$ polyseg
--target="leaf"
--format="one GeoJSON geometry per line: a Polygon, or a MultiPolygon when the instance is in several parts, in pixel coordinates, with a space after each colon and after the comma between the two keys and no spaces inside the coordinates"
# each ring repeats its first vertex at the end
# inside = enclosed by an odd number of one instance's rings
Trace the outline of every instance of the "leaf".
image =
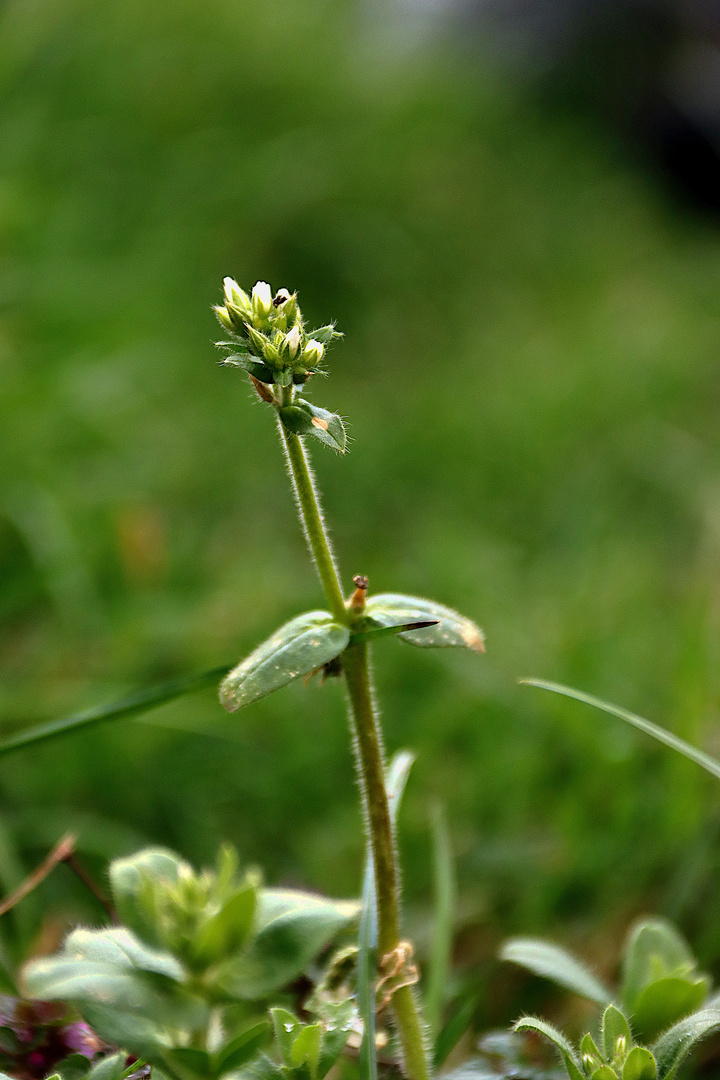
{"type": "Polygon", "coordinates": [[[247,1063],[256,1053],[265,1042],[271,1029],[271,1025],[266,1019],[254,1024],[223,1046],[214,1056],[213,1060],[215,1073],[220,1076],[230,1071],[234,1071],[247,1063]]]}
{"type": "Polygon", "coordinates": [[[167,1050],[165,1054],[166,1059],[171,1066],[178,1067],[184,1072],[189,1072],[201,1077],[208,1077],[213,1076],[210,1055],[204,1050],[188,1047],[178,1047],[167,1050]]]}
{"type": "Polygon", "coordinates": [[[324,1005],[322,1012],[323,1029],[319,1057],[317,1065],[317,1080],[322,1080],[334,1065],[347,1044],[348,1039],[355,1026],[357,1011],[355,1002],[351,997],[337,1002],[331,1002],[324,1005]]]}
{"type": "Polygon", "coordinates": [[[334,901],[316,895],[288,890],[263,889],[259,892],[256,936],[243,955],[223,965],[218,974],[218,985],[245,1000],[262,999],[297,978],[329,943],[359,915],[359,905],[355,902],[334,901]]]}
{"type": "Polygon", "coordinates": [[[720,762],[654,723],[624,709],[606,702],[589,694],[549,681],[531,678],[522,678],[519,683],[547,690],[592,706],[621,719],[673,749],[702,767],[716,777],[720,779],[720,762]]]}
{"type": "Polygon", "coordinates": [[[311,435],[332,448],[345,453],[347,438],[342,419],[336,414],[316,406],[299,396],[292,405],[285,406],[279,409],[279,415],[285,427],[295,434],[302,436],[311,435]]]}
{"type": "Polygon", "coordinates": [[[591,1073],[591,1080],[618,1080],[617,1074],[613,1068],[610,1065],[604,1064],[591,1073]]]}
{"type": "Polygon", "coordinates": [[[520,1019],[513,1026],[513,1031],[534,1031],[547,1039],[558,1049],[562,1056],[572,1080],[583,1080],[581,1069],[574,1049],[570,1043],[560,1031],[552,1025],[538,1017],[528,1016],[520,1019]]]}
{"type": "Polygon", "coordinates": [[[126,1055],[121,1053],[117,1053],[106,1057],[95,1064],[86,1075],[86,1080],[122,1080],[126,1069],[126,1055]]]}
{"type": "Polygon", "coordinates": [[[343,334],[335,330],[335,324],[330,324],[316,329],[308,336],[324,345],[330,344],[334,340],[342,338],[343,334]]]}
{"type": "Polygon", "coordinates": [[[90,1067],[90,1060],[85,1055],[78,1053],[73,1053],[56,1063],[56,1070],[63,1080],[83,1080],[88,1074],[90,1067]]]}
{"type": "Polygon", "coordinates": [[[655,1059],[650,1051],[644,1047],[636,1046],[630,1050],[623,1066],[622,1080],[656,1080],[657,1074],[657,1067],[655,1059]]]}
{"type": "Polygon", "coordinates": [[[464,647],[480,652],[484,651],[483,633],[472,621],[446,606],[425,599],[390,593],[369,597],[365,609],[370,625],[393,626],[403,622],[431,621],[435,624],[422,629],[402,632],[398,635],[403,641],[421,647],[464,647]]]}
{"type": "Polygon", "coordinates": [[[720,1029],[720,1009],[705,1009],[697,1012],[679,1022],[657,1040],[651,1048],[657,1063],[659,1075],[665,1080],[672,1080],[680,1066],[693,1047],[706,1036],[720,1029]]]}
{"type": "Polygon", "coordinates": [[[182,966],[170,953],[149,948],[124,927],[118,927],[95,931],[80,929],[73,932],[67,937],[62,955],[74,961],[86,960],[91,963],[104,963],[160,975],[172,981],[179,982],[185,978],[185,972],[182,966]]]}
{"type": "Polygon", "coordinates": [[[309,411],[311,418],[311,428],[308,433],[339,452],[345,453],[347,442],[345,427],[339,415],[321,408],[302,398],[296,398],[298,404],[309,411]]]}
{"type": "Polygon", "coordinates": [[[351,633],[350,640],[350,645],[360,641],[374,641],[380,638],[388,636],[396,635],[404,631],[422,629],[429,626],[436,625],[437,620],[424,620],[403,623],[396,625],[384,627],[376,627],[362,631],[351,633]]]}
{"type": "Polygon", "coordinates": [[[656,980],[643,989],[636,999],[635,1009],[632,1014],[634,1029],[643,1041],[650,1041],[655,1038],[678,1020],[701,1008],[707,997],[710,986],[710,978],[702,977],[695,980],[670,977],[656,980]]]}
{"type": "Polygon", "coordinates": [[[272,384],[274,380],[274,372],[267,364],[248,353],[246,354],[234,354],[226,356],[221,362],[221,366],[234,366],[246,371],[263,384],[272,384]]]}
{"type": "Polygon", "coordinates": [[[632,1043],[632,1036],[628,1022],[622,1012],[613,1004],[609,1004],[605,1009],[602,1020],[602,1043],[605,1057],[608,1061],[612,1061],[618,1056],[623,1057],[632,1043]],[[617,1046],[620,1039],[622,1041],[621,1045],[617,1046]]]}
{"type": "Polygon", "coordinates": [[[309,673],[338,656],[346,647],[350,637],[348,628],[335,621],[329,613],[322,611],[312,611],[304,614],[286,623],[226,676],[220,687],[220,699],[225,708],[233,712],[265,696],[296,678],[309,673]]]}
{"type": "Polygon", "coordinates": [[[142,714],[179,697],[217,683],[220,678],[227,673],[229,664],[204,673],[172,680],[130,694],[109,705],[85,710],[69,717],[40,724],[21,731],[0,743],[0,756],[36,743],[42,742],[103,722],[142,714]]]}
{"type": "Polygon", "coordinates": [[[604,1007],[612,1001],[612,994],[593,974],[584,964],[560,946],[539,939],[529,938],[514,938],[504,943],[499,953],[501,959],[515,963],[526,968],[535,974],[549,979],[569,990],[604,1007]]]}
{"type": "Polygon", "coordinates": [[[191,865],[168,849],[157,847],[145,848],[130,857],[113,860],[109,869],[110,884],[115,906],[121,920],[143,939],[153,945],[163,945],[154,904],[155,889],[160,883],[174,884],[182,877],[188,877],[192,872],[191,865]]]}
{"type": "Polygon", "coordinates": [[[304,1065],[308,1066],[312,1080],[316,1080],[322,1035],[322,1027],[320,1023],[302,1026],[293,1043],[290,1059],[291,1067],[298,1068],[304,1065]]]}
{"type": "Polygon", "coordinates": [[[428,968],[426,998],[426,1021],[432,1036],[436,1037],[440,1029],[450,968],[456,891],[453,858],[446,818],[442,807],[437,806],[433,815],[432,836],[435,906],[431,953],[428,968]]]}
{"type": "Polygon", "coordinates": [[[622,995],[624,1003],[630,1012],[635,1013],[639,994],[652,983],[662,977],[675,976],[685,977],[694,971],[698,964],[688,945],[676,929],[668,921],[658,918],[642,920],[631,929],[625,951],[623,963],[622,995]]]}
{"type": "Polygon", "coordinates": [[[253,883],[238,890],[204,926],[192,944],[194,958],[202,965],[207,966],[220,961],[239,951],[247,939],[251,929],[257,901],[257,886],[253,883]]]}
{"type": "Polygon", "coordinates": [[[275,1034],[282,1057],[286,1064],[290,1065],[292,1048],[295,1036],[301,1025],[297,1017],[288,1010],[281,1007],[273,1007],[270,1011],[275,1034]]]}
{"type": "Polygon", "coordinates": [[[466,1031],[470,1025],[477,1005],[477,1000],[475,996],[471,996],[461,1003],[440,1031],[435,1041],[433,1056],[433,1065],[436,1071],[440,1068],[466,1031]]]}

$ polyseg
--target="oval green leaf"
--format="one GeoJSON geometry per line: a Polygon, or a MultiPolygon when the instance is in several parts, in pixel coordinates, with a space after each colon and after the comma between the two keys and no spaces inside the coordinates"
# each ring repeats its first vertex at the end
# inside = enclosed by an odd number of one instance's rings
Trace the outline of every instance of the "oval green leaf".
{"type": "Polygon", "coordinates": [[[502,946],[499,954],[501,959],[515,963],[526,968],[535,974],[549,979],[569,990],[604,1007],[613,999],[611,993],[594,975],[585,965],[564,949],[552,943],[532,938],[512,938],[502,946]]]}
{"type": "Polygon", "coordinates": [[[457,647],[468,648],[478,652],[484,652],[484,641],[482,632],[473,621],[446,606],[426,599],[391,593],[375,595],[368,600],[365,610],[370,625],[389,627],[408,622],[431,621],[435,624],[421,629],[400,632],[398,636],[406,642],[421,647],[457,647]]]}
{"type": "Polygon", "coordinates": [[[335,621],[330,613],[322,611],[307,612],[285,624],[227,675],[220,687],[220,701],[228,711],[234,712],[267,695],[298,677],[308,674],[337,657],[347,646],[350,634],[348,628],[335,621]]]}
{"type": "Polygon", "coordinates": [[[657,1074],[657,1068],[655,1060],[651,1052],[644,1047],[635,1046],[630,1051],[623,1065],[622,1080],[656,1080],[657,1074]]]}

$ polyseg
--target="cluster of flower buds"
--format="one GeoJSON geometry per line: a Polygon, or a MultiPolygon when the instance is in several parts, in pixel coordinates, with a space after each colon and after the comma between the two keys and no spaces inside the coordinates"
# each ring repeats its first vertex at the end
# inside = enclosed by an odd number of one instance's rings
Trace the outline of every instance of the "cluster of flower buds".
{"type": "Polygon", "coordinates": [[[334,339],[341,337],[332,323],[308,333],[295,295],[282,288],[274,296],[267,282],[257,282],[249,295],[229,276],[224,281],[224,304],[213,307],[218,320],[231,337],[230,341],[219,343],[234,350],[222,363],[244,369],[260,383],[282,386],[301,385],[313,374],[320,371],[326,348],[334,339]]]}

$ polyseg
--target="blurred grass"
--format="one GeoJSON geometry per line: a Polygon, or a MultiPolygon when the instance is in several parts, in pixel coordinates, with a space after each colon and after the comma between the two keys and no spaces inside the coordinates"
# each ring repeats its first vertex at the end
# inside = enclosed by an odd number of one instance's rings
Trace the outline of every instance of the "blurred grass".
{"type": "MultiPolygon", "coordinates": [[[[147,6],[133,0],[13,0],[0,9],[0,705],[4,732],[109,698],[129,687],[239,658],[279,623],[320,600],[293,512],[272,423],[235,372],[216,368],[211,313],[224,274],[296,288],[311,322],[336,318],[347,339],[333,351],[330,381],[312,384],[312,399],[349,417],[353,443],[347,459],[314,453],[345,577],[367,572],[374,588],[422,593],[457,606],[487,629],[487,658],[417,653],[394,641],[377,645],[376,667],[390,750],[410,745],[418,755],[401,826],[410,917],[422,924],[433,871],[427,858],[431,803],[444,802],[456,852],[467,966],[487,956],[487,939],[472,929],[585,934],[599,924],[611,934],[638,911],[653,909],[679,918],[705,963],[720,957],[720,925],[711,900],[718,883],[718,790],[697,769],[612,722],[514,685],[519,674],[558,679],[636,710],[718,753],[720,507],[718,354],[720,235],[703,222],[685,218],[582,117],[549,113],[448,42],[409,42],[350,2],[175,1],[147,6]]],[[[220,837],[229,837],[271,876],[349,895],[360,888],[363,846],[339,688],[291,687],[235,718],[224,717],[211,694],[0,763],[0,798],[6,830],[28,864],[66,828],[76,828],[94,864],[147,838],[172,844],[194,861],[206,860],[220,837]]]]}

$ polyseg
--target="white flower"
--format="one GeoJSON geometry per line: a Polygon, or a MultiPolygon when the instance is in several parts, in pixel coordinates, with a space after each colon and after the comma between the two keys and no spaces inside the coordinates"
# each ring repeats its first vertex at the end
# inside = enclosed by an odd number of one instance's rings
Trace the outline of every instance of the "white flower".
{"type": "Polygon", "coordinates": [[[300,331],[298,326],[296,325],[289,331],[284,340],[284,348],[287,348],[291,359],[294,359],[298,351],[300,343],[300,331]]]}
{"type": "Polygon", "coordinates": [[[303,351],[303,360],[310,366],[316,366],[322,359],[324,355],[325,349],[324,345],[315,339],[310,339],[307,343],[303,351]]]}
{"type": "Polygon", "coordinates": [[[254,286],[252,292],[252,306],[254,314],[261,320],[267,320],[273,310],[273,302],[271,289],[269,284],[265,282],[259,281],[254,286]]]}

